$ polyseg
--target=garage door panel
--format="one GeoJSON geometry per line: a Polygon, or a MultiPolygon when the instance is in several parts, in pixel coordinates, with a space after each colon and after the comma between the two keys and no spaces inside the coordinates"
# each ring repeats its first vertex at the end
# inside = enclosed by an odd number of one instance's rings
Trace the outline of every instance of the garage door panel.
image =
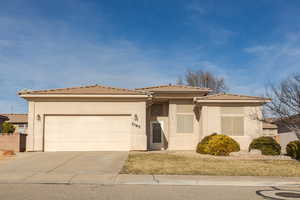
{"type": "Polygon", "coordinates": [[[129,150],[130,146],[130,116],[47,116],[45,119],[45,151],[91,151],[114,150],[129,150]]]}

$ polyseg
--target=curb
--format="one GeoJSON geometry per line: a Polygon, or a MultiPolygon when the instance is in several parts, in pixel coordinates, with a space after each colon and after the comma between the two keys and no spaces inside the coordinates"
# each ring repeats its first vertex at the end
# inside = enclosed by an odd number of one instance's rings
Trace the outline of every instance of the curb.
{"type": "Polygon", "coordinates": [[[91,185],[153,185],[160,186],[158,185],[181,186],[235,186],[268,187],[291,186],[295,186],[300,187],[300,177],[251,177],[231,176],[233,177],[225,176],[204,176],[182,175],[130,175],[126,174],[94,175],[75,175],[61,176],[61,174],[36,174],[35,176],[31,176],[23,177],[18,178],[10,176],[0,178],[0,184],[51,184],[86,185],[86,184],[91,185]]]}

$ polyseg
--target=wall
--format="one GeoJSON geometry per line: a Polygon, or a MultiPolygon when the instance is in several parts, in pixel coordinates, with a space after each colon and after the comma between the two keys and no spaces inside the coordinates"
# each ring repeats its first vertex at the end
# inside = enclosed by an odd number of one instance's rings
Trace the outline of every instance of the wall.
{"type": "Polygon", "coordinates": [[[91,100],[85,99],[86,100],[78,99],[49,99],[45,100],[41,99],[37,99],[29,101],[28,126],[27,151],[43,151],[43,140],[44,120],[44,116],[48,114],[55,115],[91,115],[116,114],[114,115],[123,114],[131,114],[133,123],[134,121],[134,115],[136,114],[139,120],[134,122],[138,124],[138,126],[132,126],[131,135],[131,150],[146,150],[147,146],[146,131],[146,102],[141,100],[139,101],[126,100],[122,100],[116,101],[115,99],[102,101],[101,99],[95,100],[96,99],[91,100]],[[41,116],[39,121],[37,118],[38,115],[41,116]]]}
{"type": "Polygon", "coordinates": [[[281,144],[281,149],[282,153],[286,153],[286,146],[289,142],[297,140],[299,140],[295,133],[296,132],[290,131],[292,132],[287,132],[278,134],[279,140],[280,146],[281,144]]]}
{"type": "Polygon", "coordinates": [[[276,129],[263,129],[263,135],[266,136],[274,136],[278,135],[278,130],[276,129]]]}
{"type": "Polygon", "coordinates": [[[199,140],[199,120],[198,122],[195,114],[194,116],[194,122],[193,133],[177,133],[176,128],[177,130],[176,110],[177,105],[180,104],[185,104],[194,105],[193,101],[191,100],[170,100],[169,103],[169,133],[168,131],[169,137],[169,150],[195,150],[197,144],[199,140]]]}
{"type": "MultiPolygon", "coordinates": [[[[247,150],[249,145],[253,138],[259,137],[259,136],[263,134],[262,126],[262,122],[258,120],[257,121],[257,116],[253,116],[258,114],[259,118],[261,115],[260,106],[243,106],[244,108],[244,136],[230,136],[233,138],[239,143],[242,150],[247,150]]],[[[202,138],[213,133],[217,133],[220,134],[221,132],[221,105],[208,106],[208,105],[204,106],[203,104],[201,111],[201,119],[200,117],[201,123],[200,121],[202,131],[200,131],[200,134],[201,138],[202,138]]],[[[235,106],[237,105],[232,105],[235,106]]]]}
{"type": "Polygon", "coordinates": [[[26,147],[26,135],[22,134],[15,133],[13,134],[8,135],[6,134],[0,135],[0,150],[12,150],[16,152],[25,151],[26,147]]]}

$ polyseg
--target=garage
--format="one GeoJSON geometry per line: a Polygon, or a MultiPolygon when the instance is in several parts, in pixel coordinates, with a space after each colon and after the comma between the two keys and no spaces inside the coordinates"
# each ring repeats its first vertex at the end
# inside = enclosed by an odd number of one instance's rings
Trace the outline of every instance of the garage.
{"type": "Polygon", "coordinates": [[[126,151],[130,149],[131,118],[130,115],[99,116],[86,116],[74,115],[70,116],[62,115],[58,116],[52,115],[54,116],[45,116],[44,127],[44,151],[126,151]]]}

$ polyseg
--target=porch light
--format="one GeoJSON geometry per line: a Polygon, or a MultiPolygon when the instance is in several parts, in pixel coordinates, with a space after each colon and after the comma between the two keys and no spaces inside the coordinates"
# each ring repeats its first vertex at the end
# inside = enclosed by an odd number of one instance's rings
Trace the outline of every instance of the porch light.
{"type": "Polygon", "coordinates": [[[40,114],[38,114],[37,113],[36,118],[39,122],[41,119],[41,118],[40,114]]]}

